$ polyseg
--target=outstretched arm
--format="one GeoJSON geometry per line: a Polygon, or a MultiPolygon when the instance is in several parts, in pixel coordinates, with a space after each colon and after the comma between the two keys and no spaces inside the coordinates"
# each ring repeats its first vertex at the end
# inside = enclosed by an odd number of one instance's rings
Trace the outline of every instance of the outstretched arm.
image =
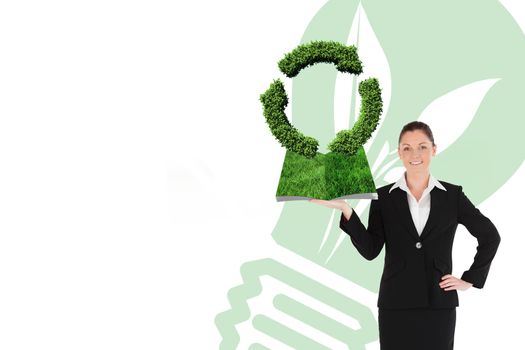
{"type": "Polygon", "coordinates": [[[384,244],[384,229],[379,200],[371,200],[368,222],[368,228],[365,228],[358,216],[350,207],[351,213],[348,220],[346,217],[344,210],[341,215],[340,222],[340,228],[349,235],[353,244],[361,255],[368,260],[372,260],[378,256],[382,249],[384,244]]]}

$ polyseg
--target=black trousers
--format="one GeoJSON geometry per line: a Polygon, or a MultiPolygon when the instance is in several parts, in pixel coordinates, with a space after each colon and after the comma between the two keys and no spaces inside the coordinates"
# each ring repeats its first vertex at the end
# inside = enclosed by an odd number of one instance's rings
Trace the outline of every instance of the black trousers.
{"type": "Polygon", "coordinates": [[[378,311],[378,319],[381,350],[453,350],[456,319],[456,308],[438,309],[380,309],[378,311]]]}

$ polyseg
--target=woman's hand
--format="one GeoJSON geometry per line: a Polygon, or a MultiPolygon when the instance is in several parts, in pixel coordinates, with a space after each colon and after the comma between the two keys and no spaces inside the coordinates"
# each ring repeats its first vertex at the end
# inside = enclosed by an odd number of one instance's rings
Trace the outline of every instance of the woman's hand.
{"type": "Polygon", "coordinates": [[[445,291],[454,290],[462,290],[462,291],[466,290],[472,286],[473,284],[465,281],[461,279],[457,278],[450,274],[449,274],[442,276],[442,280],[439,284],[442,289],[443,287],[445,291]]]}
{"type": "Polygon", "coordinates": [[[344,210],[348,205],[345,200],[328,200],[312,199],[307,200],[310,202],[319,204],[325,206],[329,208],[333,208],[337,209],[344,210]]]}

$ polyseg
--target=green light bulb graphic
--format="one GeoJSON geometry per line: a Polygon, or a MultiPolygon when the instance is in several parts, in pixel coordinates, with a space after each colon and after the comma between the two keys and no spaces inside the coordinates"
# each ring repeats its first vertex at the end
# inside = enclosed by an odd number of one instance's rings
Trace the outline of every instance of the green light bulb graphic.
{"type": "MultiPolygon", "coordinates": [[[[326,40],[355,44],[363,61],[368,64],[363,73],[376,75],[382,83],[385,113],[377,129],[364,147],[376,187],[395,181],[403,169],[397,157],[397,139],[401,126],[412,120],[420,120],[432,125],[439,151],[432,165],[432,173],[453,183],[468,184],[469,197],[475,205],[487,198],[506,182],[523,163],[525,148],[515,146],[525,122],[522,116],[525,108],[520,99],[525,73],[525,43],[523,33],[498,1],[472,2],[443,1],[432,5],[414,0],[403,2],[332,0],[324,5],[309,24],[301,41],[326,40]],[[381,49],[379,53],[368,47],[374,43],[381,49]]],[[[338,227],[339,213],[301,201],[285,202],[272,234],[276,243],[275,254],[267,259],[245,262],[241,267],[243,283],[227,292],[231,308],[217,315],[215,321],[222,338],[220,349],[248,348],[253,349],[363,349],[377,340],[377,324],[375,316],[375,297],[383,264],[383,253],[374,261],[365,261],[338,227]]],[[[335,135],[337,100],[351,101],[346,119],[350,125],[356,122],[355,112],[360,100],[356,90],[360,78],[352,77],[351,92],[339,92],[339,73],[330,66],[315,65],[293,79],[292,106],[294,126],[306,134],[315,136],[321,146],[328,143],[335,135]]],[[[369,200],[348,200],[362,221],[366,223],[369,200]]]]}

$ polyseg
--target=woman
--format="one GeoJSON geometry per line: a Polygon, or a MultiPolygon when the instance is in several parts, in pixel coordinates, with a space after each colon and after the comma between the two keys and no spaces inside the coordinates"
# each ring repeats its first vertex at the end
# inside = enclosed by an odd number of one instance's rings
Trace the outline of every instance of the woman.
{"type": "Polygon", "coordinates": [[[378,300],[378,319],[381,350],[448,350],[453,348],[458,301],[457,290],[466,290],[472,286],[482,288],[487,277],[490,266],[500,242],[500,236],[493,223],[477,209],[464,194],[461,187],[444,181],[437,181],[429,172],[430,162],[436,151],[433,135],[428,125],[422,122],[414,121],[404,126],[399,137],[398,154],[406,169],[402,177],[395,183],[378,188],[378,199],[371,202],[367,229],[345,200],[309,200],[314,203],[341,210],[340,228],[348,234],[359,253],[368,260],[375,259],[385,245],[385,263],[381,279],[378,300]],[[452,247],[455,231],[460,222],[479,242],[472,266],[458,278],[452,275],[452,247]]]}

